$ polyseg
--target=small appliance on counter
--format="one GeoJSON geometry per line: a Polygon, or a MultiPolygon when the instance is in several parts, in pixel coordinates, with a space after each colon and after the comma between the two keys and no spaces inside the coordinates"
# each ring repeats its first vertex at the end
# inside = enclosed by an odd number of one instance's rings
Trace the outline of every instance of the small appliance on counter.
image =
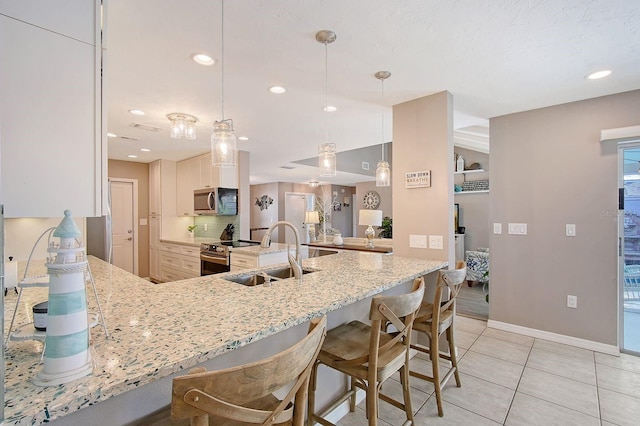
{"type": "Polygon", "coordinates": [[[33,322],[35,329],[41,331],[46,331],[47,319],[48,305],[48,301],[44,301],[37,304],[32,307],[34,321],[33,322]]]}
{"type": "Polygon", "coordinates": [[[225,228],[220,236],[220,240],[223,241],[229,241],[233,240],[233,235],[235,230],[235,226],[232,224],[228,224],[225,228]]]}

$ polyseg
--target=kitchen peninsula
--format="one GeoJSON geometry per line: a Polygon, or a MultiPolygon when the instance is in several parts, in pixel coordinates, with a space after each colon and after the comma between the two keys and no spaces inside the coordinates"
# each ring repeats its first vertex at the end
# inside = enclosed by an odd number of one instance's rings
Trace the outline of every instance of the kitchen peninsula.
{"type": "MultiPolygon", "coordinates": [[[[406,291],[413,279],[447,266],[446,262],[416,259],[362,252],[344,252],[336,255],[305,259],[302,266],[318,271],[305,275],[301,285],[294,278],[273,282],[272,286],[247,287],[224,279],[238,274],[228,273],[161,284],[154,284],[92,257],[89,261],[110,335],[107,340],[101,327],[91,329],[91,349],[94,365],[93,375],[56,387],[37,387],[31,382],[40,367],[41,342],[11,342],[5,354],[6,371],[5,392],[5,424],[39,424],[49,421],[53,424],[76,425],[114,425],[129,424],[161,408],[170,402],[171,378],[203,362],[209,369],[241,364],[264,357],[288,347],[307,332],[305,322],[327,313],[330,329],[350,319],[364,319],[368,314],[368,298],[378,293],[406,291]]],[[[16,321],[18,325],[30,322],[31,306],[48,298],[46,288],[24,289],[16,321]]],[[[15,294],[5,299],[5,318],[11,318],[15,304],[15,294]]],[[[89,292],[89,310],[95,309],[95,300],[89,292]]],[[[32,262],[33,273],[43,273],[34,267],[39,262],[32,262]]]]}

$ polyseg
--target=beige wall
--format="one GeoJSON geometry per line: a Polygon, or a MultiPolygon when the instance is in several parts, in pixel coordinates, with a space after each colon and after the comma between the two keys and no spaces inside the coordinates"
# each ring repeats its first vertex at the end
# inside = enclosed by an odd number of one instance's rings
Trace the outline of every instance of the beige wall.
{"type": "Polygon", "coordinates": [[[453,214],[453,101],[451,93],[442,92],[393,106],[393,158],[392,177],[393,199],[393,229],[394,253],[403,256],[428,259],[444,260],[452,263],[454,259],[453,214]],[[431,235],[443,237],[443,249],[409,248],[409,238],[411,234],[422,235],[431,235]],[[405,172],[431,170],[431,187],[409,189],[405,188],[405,172]]]}
{"type": "MultiPolygon", "coordinates": [[[[489,248],[489,233],[491,228],[489,226],[489,193],[481,193],[477,194],[454,195],[454,202],[460,204],[460,226],[465,226],[465,250],[474,250],[480,247],[489,248]]],[[[489,159],[489,155],[481,152],[455,147],[455,152],[461,154],[465,160],[465,165],[467,166],[475,162],[479,163],[481,167],[486,172],[463,175],[458,174],[454,176],[454,183],[461,185],[465,177],[467,181],[476,180],[484,180],[489,178],[490,168],[489,159]]]]}
{"type": "Polygon", "coordinates": [[[503,234],[491,236],[490,319],[617,346],[617,312],[618,304],[617,271],[617,152],[615,144],[599,142],[600,129],[637,125],[640,121],[640,90],[493,118],[490,122],[491,157],[490,221],[502,223],[503,234]],[[507,235],[508,222],[523,222],[528,224],[528,236],[507,235]],[[566,308],[567,294],[578,296],[578,309],[566,308]],[[565,226],[569,223],[576,224],[576,237],[565,237],[565,226]]]}
{"type": "MultiPolygon", "coordinates": [[[[114,160],[108,160],[108,174],[109,178],[119,178],[136,179],[138,182],[138,218],[147,218],[149,215],[149,171],[148,164],[144,163],[133,162],[114,160]]],[[[149,277],[149,232],[148,225],[141,225],[138,223],[138,275],[142,277],[149,277]]]]}
{"type": "MultiPolygon", "coordinates": [[[[359,211],[360,210],[364,209],[364,195],[371,190],[376,191],[380,196],[380,204],[377,209],[383,211],[383,217],[388,216],[393,219],[393,207],[392,186],[386,187],[377,187],[375,181],[371,181],[369,182],[361,182],[356,184],[356,204],[355,208],[356,218],[356,223],[358,219],[359,211]]],[[[368,226],[362,225],[356,225],[356,237],[365,238],[365,231],[368,226]]],[[[381,230],[376,230],[376,236],[380,231],[381,230]]]]}
{"type": "MultiPolygon", "coordinates": [[[[279,204],[278,183],[270,183],[266,184],[251,185],[250,190],[251,195],[250,200],[250,228],[266,228],[279,220],[278,209],[279,204]],[[273,199],[273,204],[261,211],[259,206],[255,204],[257,199],[266,194],[273,199]]],[[[257,240],[261,239],[265,232],[263,231],[252,231],[252,239],[257,240]]],[[[277,242],[277,228],[272,235],[272,240],[277,242]]]]}

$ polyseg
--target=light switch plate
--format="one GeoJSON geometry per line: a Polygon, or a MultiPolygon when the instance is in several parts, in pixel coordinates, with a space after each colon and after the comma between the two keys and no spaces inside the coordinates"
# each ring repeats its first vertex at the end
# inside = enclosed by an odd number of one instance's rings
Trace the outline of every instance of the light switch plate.
{"type": "Polygon", "coordinates": [[[432,249],[443,249],[443,236],[435,235],[429,235],[429,248],[432,249]]]}
{"type": "Polygon", "coordinates": [[[410,247],[413,248],[426,248],[427,246],[427,240],[426,235],[410,235],[410,247]]]}
{"type": "Polygon", "coordinates": [[[500,223],[494,223],[493,226],[493,233],[496,234],[501,234],[502,232],[502,224],[500,223]]]}
{"type": "Polygon", "coordinates": [[[508,233],[512,235],[527,235],[527,224],[525,223],[509,223],[508,226],[508,233]]]}
{"type": "Polygon", "coordinates": [[[572,308],[577,308],[577,296],[571,295],[567,295],[567,307],[572,308]]]}
{"type": "Polygon", "coordinates": [[[571,237],[577,236],[576,235],[576,225],[574,224],[566,224],[566,236],[571,237]]]}

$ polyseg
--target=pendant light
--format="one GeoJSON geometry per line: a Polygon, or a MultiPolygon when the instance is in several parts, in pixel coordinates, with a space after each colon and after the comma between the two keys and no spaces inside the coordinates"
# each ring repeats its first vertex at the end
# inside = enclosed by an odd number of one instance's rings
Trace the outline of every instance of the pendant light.
{"type": "Polygon", "coordinates": [[[316,40],[325,45],[325,131],[326,133],[325,137],[326,143],[320,145],[318,149],[319,169],[319,175],[322,177],[331,177],[336,176],[336,147],[335,143],[329,143],[328,126],[328,115],[329,111],[328,98],[328,44],[334,42],[336,39],[336,33],[330,30],[322,30],[316,33],[316,40]]]}
{"type": "MultiPolygon", "coordinates": [[[[382,155],[381,159],[378,163],[376,170],[376,186],[381,187],[385,187],[390,186],[390,170],[389,163],[384,160],[384,149],[385,145],[384,136],[384,105],[382,108],[382,127],[381,131],[382,139],[381,138],[382,155]]],[[[391,73],[387,71],[380,71],[375,74],[375,77],[381,81],[381,99],[384,100],[384,80],[390,77],[391,73]]]]}
{"type": "Polygon", "coordinates": [[[214,122],[213,127],[213,133],[211,137],[211,145],[212,165],[222,167],[236,166],[236,138],[233,127],[233,120],[224,118],[224,23],[224,0],[221,3],[221,104],[222,120],[214,122]]]}
{"type": "Polygon", "coordinates": [[[196,129],[195,125],[198,120],[195,116],[183,113],[171,113],[166,116],[170,121],[170,138],[179,139],[183,138],[192,140],[196,138],[196,129]]]}

